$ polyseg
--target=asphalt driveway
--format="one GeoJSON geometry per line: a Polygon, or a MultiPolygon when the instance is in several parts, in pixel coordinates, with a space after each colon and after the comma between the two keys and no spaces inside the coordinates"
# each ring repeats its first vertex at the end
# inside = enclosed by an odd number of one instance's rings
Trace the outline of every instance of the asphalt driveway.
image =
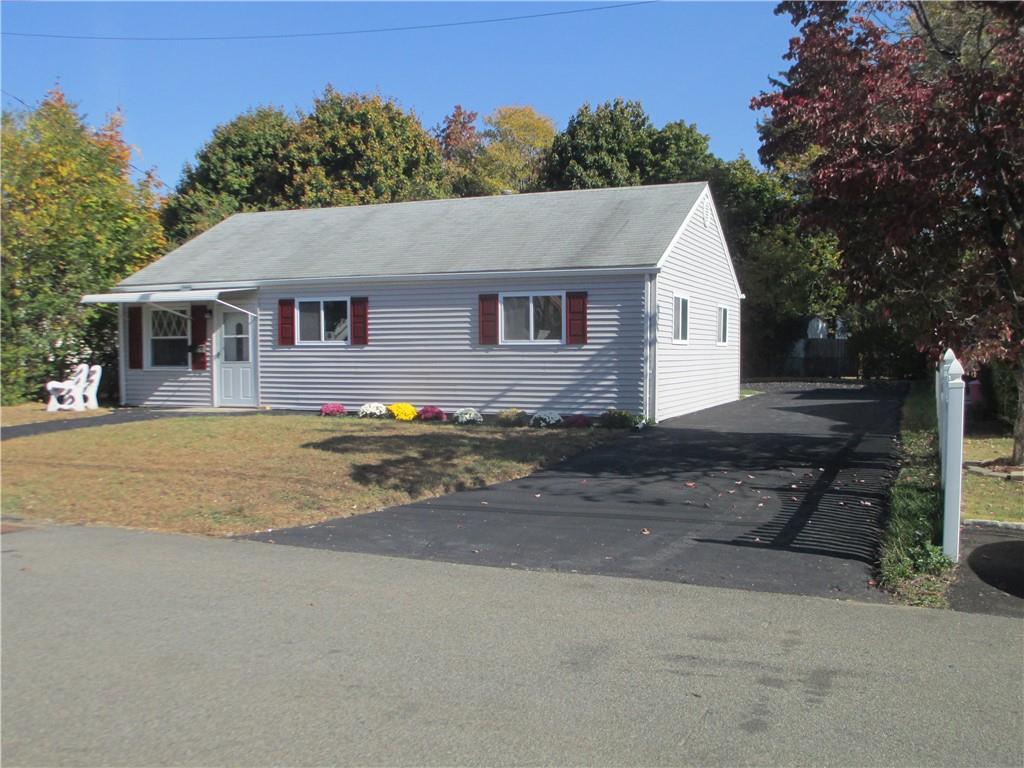
{"type": "Polygon", "coordinates": [[[712,586],[879,601],[887,597],[869,585],[887,490],[897,470],[895,444],[902,389],[890,386],[831,386],[797,384],[777,385],[763,395],[675,419],[517,481],[306,527],[269,531],[250,538],[278,544],[493,566],[627,576],[712,586]]]}

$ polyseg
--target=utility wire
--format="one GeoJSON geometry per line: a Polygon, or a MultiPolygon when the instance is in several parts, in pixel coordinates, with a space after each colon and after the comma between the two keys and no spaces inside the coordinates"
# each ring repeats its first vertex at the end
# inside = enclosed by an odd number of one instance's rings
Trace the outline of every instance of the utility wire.
{"type": "Polygon", "coordinates": [[[31,109],[31,105],[26,102],[17,96],[5,90],[0,89],[0,93],[18,102],[24,106],[31,109]]]}
{"type": "Polygon", "coordinates": [[[167,42],[176,41],[223,41],[262,40],[343,36],[435,29],[499,23],[603,11],[652,4],[660,0],[640,0],[642,1],[524,15],[472,20],[416,25],[360,29],[330,32],[289,33],[252,35],[184,36],[100,36],[2,31],[1,35],[16,37],[79,40],[106,41],[167,42]]]}

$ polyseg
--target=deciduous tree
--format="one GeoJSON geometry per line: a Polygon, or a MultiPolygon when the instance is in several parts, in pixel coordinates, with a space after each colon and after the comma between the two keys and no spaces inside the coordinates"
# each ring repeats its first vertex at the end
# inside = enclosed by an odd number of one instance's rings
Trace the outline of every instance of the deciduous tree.
{"type": "Polygon", "coordinates": [[[864,301],[875,300],[916,327],[921,345],[936,351],[951,345],[971,369],[989,360],[1015,361],[1019,403],[1013,461],[1024,461],[1024,182],[1024,4],[856,3],[786,2],[776,12],[789,14],[800,34],[791,41],[788,71],[752,104],[770,111],[763,133],[762,159],[769,164],[811,152],[806,220],[835,230],[843,252],[842,269],[849,286],[864,301]]]}
{"type": "Polygon", "coordinates": [[[652,146],[656,131],[649,117],[639,102],[618,98],[593,108],[585,103],[569,121],[566,129],[555,136],[547,166],[547,184],[554,189],[576,189],[629,186],[645,183],[650,177],[654,162],[652,146]]]}
{"type": "Polygon", "coordinates": [[[556,131],[552,119],[538,113],[531,106],[500,106],[483,119],[487,129],[483,132],[484,144],[480,159],[481,171],[489,190],[495,193],[510,190],[518,192],[539,191],[542,187],[544,161],[552,146],[556,131]]]}
{"type": "Polygon", "coordinates": [[[100,129],[90,128],[60,90],[54,88],[34,110],[2,114],[3,175],[2,180],[2,306],[3,402],[8,403],[39,395],[47,379],[62,378],[71,364],[84,360],[108,366],[106,380],[116,382],[116,318],[106,311],[77,304],[82,294],[103,291],[163,253],[165,241],[156,206],[157,180],[149,173],[136,182],[131,181],[130,149],[122,137],[120,114],[112,115],[100,129]]]}
{"type": "Polygon", "coordinates": [[[162,218],[169,237],[173,242],[181,242],[207,229],[233,213],[244,211],[276,210],[285,206],[286,187],[290,180],[290,170],[286,163],[286,153],[296,136],[297,122],[280,108],[260,107],[215,128],[212,138],[197,154],[195,164],[186,164],[181,181],[162,209],[162,218]]]}
{"type": "Polygon", "coordinates": [[[289,151],[291,179],[286,195],[290,205],[298,207],[319,207],[435,198],[444,195],[444,173],[438,142],[426,132],[415,114],[405,111],[394,101],[377,95],[343,94],[328,86],[323,94],[315,99],[312,111],[301,117],[296,138],[289,151]]]}

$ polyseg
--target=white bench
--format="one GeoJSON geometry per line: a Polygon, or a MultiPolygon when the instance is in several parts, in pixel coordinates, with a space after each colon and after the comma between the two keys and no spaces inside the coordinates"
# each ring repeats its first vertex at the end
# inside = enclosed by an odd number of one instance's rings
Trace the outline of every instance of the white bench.
{"type": "Polygon", "coordinates": [[[74,411],[92,410],[98,408],[97,395],[98,386],[102,373],[102,366],[96,365],[90,366],[84,363],[76,366],[75,371],[70,379],[63,381],[51,381],[46,384],[46,389],[50,396],[47,406],[47,412],[53,412],[69,410],[74,411]]]}

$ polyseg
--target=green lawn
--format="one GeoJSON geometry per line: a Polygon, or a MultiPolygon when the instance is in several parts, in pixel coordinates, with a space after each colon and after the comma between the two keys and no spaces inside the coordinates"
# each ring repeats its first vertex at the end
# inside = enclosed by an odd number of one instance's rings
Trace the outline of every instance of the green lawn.
{"type": "MultiPolygon", "coordinates": [[[[994,520],[1024,523],[1024,484],[1018,481],[1008,481],[1000,478],[988,477],[965,471],[963,478],[962,516],[966,519],[994,520]]],[[[1012,453],[1012,437],[1007,426],[1000,435],[988,430],[979,434],[967,434],[964,441],[964,461],[986,461],[1009,457],[1012,453]]]]}
{"type": "Polygon", "coordinates": [[[621,436],[622,431],[515,428],[369,420],[298,415],[258,415],[186,417],[89,428],[4,441],[2,514],[69,523],[100,524],[194,533],[227,534],[313,523],[334,517],[354,515],[462,489],[517,478],[600,443],[621,436]]]}

